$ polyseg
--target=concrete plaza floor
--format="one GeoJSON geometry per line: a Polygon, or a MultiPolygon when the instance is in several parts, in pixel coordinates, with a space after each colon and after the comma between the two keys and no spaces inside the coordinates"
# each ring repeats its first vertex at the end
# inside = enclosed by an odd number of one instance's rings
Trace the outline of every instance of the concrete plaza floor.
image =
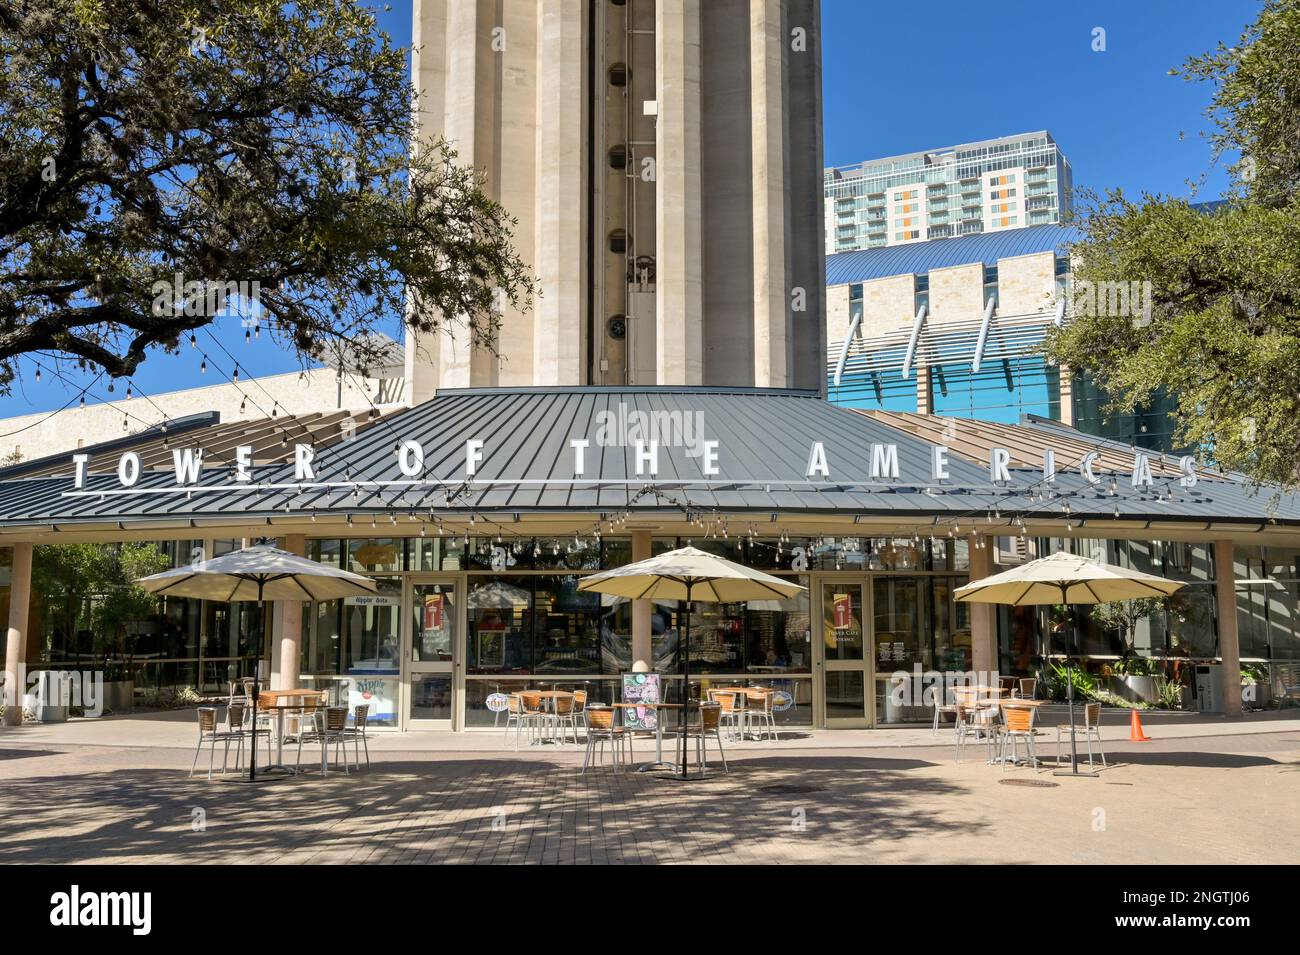
{"type": "MultiPolygon", "coordinates": [[[[0,862],[318,862],[783,863],[799,862],[936,863],[968,862],[1223,863],[1293,862],[1300,854],[1300,710],[1233,720],[1211,717],[1145,719],[1152,743],[1132,744],[1117,719],[1106,730],[1109,767],[1096,779],[1053,778],[1054,730],[1040,741],[1041,768],[988,766],[978,745],[958,764],[948,732],[932,738],[928,727],[862,731],[803,731],[779,742],[729,745],[730,772],[683,784],[656,773],[612,773],[607,765],[580,777],[581,748],[532,746],[517,752],[493,733],[377,735],[371,746],[373,769],[347,776],[335,771],[249,784],[233,778],[188,777],[195,735],[192,713],[160,714],[3,729],[0,738],[0,862]]],[[[649,759],[652,743],[643,742],[636,756],[649,759]]]]}

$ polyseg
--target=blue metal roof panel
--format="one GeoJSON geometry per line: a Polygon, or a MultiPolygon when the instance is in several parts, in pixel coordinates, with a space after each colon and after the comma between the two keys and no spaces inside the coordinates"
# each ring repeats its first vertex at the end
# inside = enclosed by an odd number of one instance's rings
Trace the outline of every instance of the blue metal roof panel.
{"type": "Polygon", "coordinates": [[[974,263],[992,264],[1000,259],[1048,251],[1063,252],[1069,244],[1081,240],[1084,234],[1076,227],[1051,224],[973,235],[839,253],[826,256],[827,285],[833,286],[904,274],[923,274],[935,269],[974,263]]]}

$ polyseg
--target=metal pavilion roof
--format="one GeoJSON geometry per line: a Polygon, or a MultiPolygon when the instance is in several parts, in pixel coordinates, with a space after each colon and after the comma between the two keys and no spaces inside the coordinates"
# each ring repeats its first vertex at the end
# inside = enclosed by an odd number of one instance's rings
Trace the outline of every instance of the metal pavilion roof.
{"type": "MultiPolygon", "coordinates": [[[[1057,457],[1060,472],[1049,496],[1030,496],[1046,490],[1036,469],[1013,467],[1008,487],[991,483],[987,464],[952,453],[947,482],[930,481],[933,440],[829,403],[810,392],[732,388],[556,388],[443,390],[422,405],[388,415],[352,440],[316,448],[314,481],[298,484],[292,462],[255,466],[250,484],[235,484],[226,468],[206,470],[196,486],[178,486],[171,469],[144,472],[135,488],[122,489],[114,474],[90,474],[84,492],[74,492],[71,476],[27,478],[0,482],[0,530],[57,525],[251,522],[270,517],[419,512],[451,517],[473,513],[538,513],[568,515],[709,508],[728,513],[796,513],[895,517],[909,523],[985,514],[1088,517],[1152,521],[1300,524],[1300,500],[1236,481],[1203,476],[1195,489],[1182,489],[1171,476],[1157,475],[1156,488],[1139,492],[1120,479],[1120,493],[1086,483],[1064,451],[1057,457]],[[658,475],[637,475],[634,449],[621,429],[640,414],[664,427],[658,475]],[[872,447],[896,444],[902,478],[886,480],[871,477],[872,447]],[[401,475],[396,448],[409,439],[424,448],[424,472],[416,478],[401,475]],[[705,477],[700,459],[681,439],[717,440],[718,476],[705,477]],[[805,474],[813,442],[823,443],[831,477],[809,479],[805,474]],[[472,478],[466,478],[466,442],[482,441],[482,460],[472,478]],[[588,440],[585,471],[577,477],[571,439],[588,440]]],[[[186,445],[203,447],[203,431],[185,435],[186,445]]]]}
{"type": "Polygon", "coordinates": [[[974,263],[992,264],[1000,259],[1048,251],[1064,254],[1070,244],[1083,238],[1083,232],[1074,226],[1047,224],[967,236],[955,237],[836,253],[826,257],[826,281],[828,286],[856,283],[895,275],[924,274],[932,270],[974,263]]]}

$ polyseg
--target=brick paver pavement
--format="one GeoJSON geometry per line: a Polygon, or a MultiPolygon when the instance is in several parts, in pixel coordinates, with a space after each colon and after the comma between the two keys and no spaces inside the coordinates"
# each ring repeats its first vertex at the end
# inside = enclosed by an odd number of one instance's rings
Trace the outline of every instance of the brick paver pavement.
{"type": "Polygon", "coordinates": [[[1300,731],[1111,745],[1112,767],[1096,780],[1054,779],[1049,770],[988,766],[979,754],[955,764],[950,748],[802,749],[787,743],[732,754],[731,772],[698,782],[675,782],[657,774],[613,774],[607,767],[579,776],[580,750],[376,753],[371,772],[298,777],[254,784],[187,777],[192,751],[0,741],[0,862],[143,862],[450,863],[1131,862],[1292,862],[1300,855],[1300,731]],[[1047,785],[1004,785],[1009,778],[1047,785]]]}

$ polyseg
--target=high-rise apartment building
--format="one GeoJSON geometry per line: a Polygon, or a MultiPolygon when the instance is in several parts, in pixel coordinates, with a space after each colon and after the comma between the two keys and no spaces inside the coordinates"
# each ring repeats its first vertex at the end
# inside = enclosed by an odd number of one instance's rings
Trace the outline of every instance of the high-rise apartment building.
{"type": "Polygon", "coordinates": [[[825,169],[825,247],[828,254],[861,249],[1059,223],[1070,202],[1071,166],[1049,133],[1039,131],[825,169]]]}
{"type": "Polygon", "coordinates": [[[414,404],[441,387],[596,385],[746,385],[824,389],[824,257],[822,245],[819,0],[415,0],[414,69],[420,137],[446,136],[464,161],[484,171],[489,193],[518,221],[515,246],[536,275],[541,294],[530,311],[503,313],[499,340],[487,348],[441,336],[408,343],[407,375],[414,404]]]}

